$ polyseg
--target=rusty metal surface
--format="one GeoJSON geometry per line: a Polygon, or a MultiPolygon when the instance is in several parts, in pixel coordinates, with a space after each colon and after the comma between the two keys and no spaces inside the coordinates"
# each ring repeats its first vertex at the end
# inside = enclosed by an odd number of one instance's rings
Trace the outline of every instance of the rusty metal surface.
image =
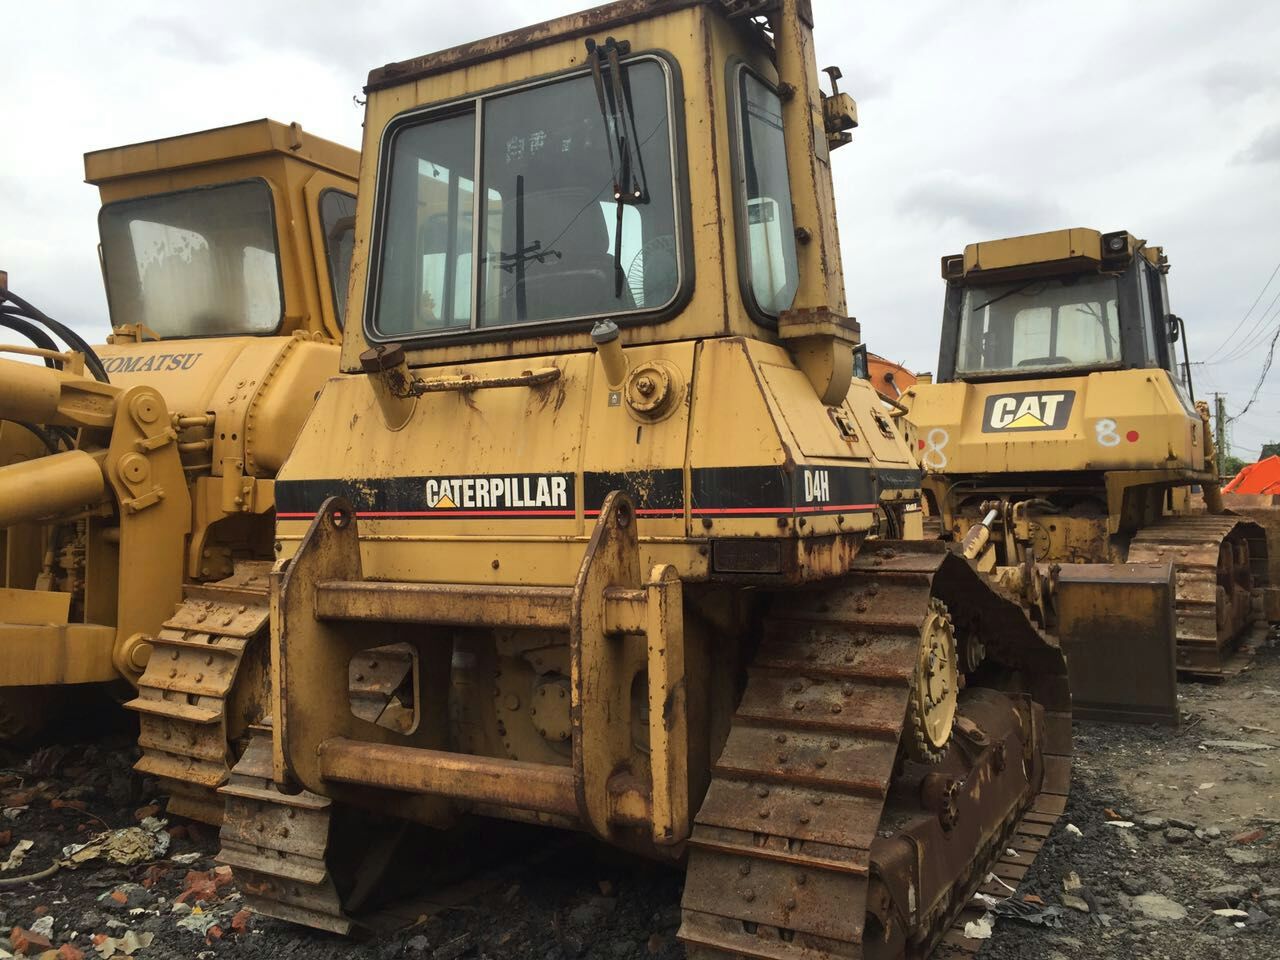
{"type": "Polygon", "coordinates": [[[704,3],[708,0],[620,0],[612,3],[404,61],[390,63],[370,71],[365,89],[367,93],[498,58],[509,58],[544,44],[582,37],[620,27],[641,18],[649,18],[704,3]]]}
{"type": "Polygon", "coordinates": [[[232,867],[239,887],[248,905],[258,913],[340,934],[349,934],[352,924],[344,914],[341,899],[326,864],[332,808],[329,799],[304,791],[294,794],[279,793],[272,781],[271,740],[266,730],[258,729],[220,794],[226,804],[220,837],[221,848],[216,860],[232,867]]]}
{"type": "Polygon", "coordinates": [[[1251,521],[1227,515],[1199,515],[1168,518],[1135,534],[1128,551],[1129,562],[1148,563],[1170,562],[1174,565],[1176,588],[1177,669],[1181,675],[1201,679],[1222,679],[1231,654],[1253,621],[1252,596],[1254,588],[1266,584],[1269,577],[1266,535],[1262,527],[1251,521]]]}
{"type": "Polygon", "coordinates": [[[416,725],[418,717],[413,695],[418,685],[418,662],[415,649],[408,643],[399,643],[370,648],[353,658],[349,666],[349,705],[353,714],[361,719],[398,732],[411,732],[416,725]]]}
{"type": "Polygon", "coordinates": [[[219,598],[219,584],[203,585],[199,597],[185,600],[155,637],[150,638],[152,653],[139,682],[138,696],[124,706],[139,713],[139,744],[143,751],[134,769],[159,779],[169,794],[169,812],[216,825],[222,822],[222,804],[217,789],[226,782],[248,724],[262,715],[267,697],[264,661],[267,646],[268,594],[261,564],[251,564],[227,580],[225,599],[219,598]]]}
{"type": "Polygon", "coordinates": [[[1232,514],[1247,518],[1262,527],[1266,535],[1268,550],[1268,580],[1271,585],[1280,585],[1280,506],[1272,502],[1278,498],[1271,495],[1257,495],[1226,493],[1223,496],[1225,508],[1232,514]]]}
{"type": "Polygon", "coordinates": [[[426,379],[414,378],[408,384],[407,393],[412,396],[419,396],[430,393],[441,392],[468,392],[481,389],[507,388],[522,386],[530,387],[547,385],[559,379],[562,371],[555,366],[527,371],[514,376],[500,377],[477,377],[467,374],[461,374],[457,376],[426,379]]]}
{"type": "Polygon", "coordinates": [[[573,772],[579,812],[585,824],[599,836],[610,839],[638,818],[649,823],[654,841],[665,846],[685,841],[689,833],[688,748],[681,586],[673,567],[660,565],[643,581],[635,508],[631,499],[616,491],[606,497],[574,585],[570,634],[570,681],[573,772]],[[647,669],[649,770],[635,769],[632,763],[633,738],[629,725],[615,721],[618,705],[628,702],[635,678],[647,669]],[[643,622],[636,624],[636,588],[644,582],[643,622]],[[618,629],[643,625],[643,632],[617,633],[618,629]]]}
{"type": "Polygon", "coordinates": [[[320,744],[320,768],[325,779],[416,793],[426,793],[474,803],[497,803],[535,811],[572,816],[578,812],[571,767],[508,760],[337,738],[320,744]]]}
{"type": "MultiPolygon", "coordinates": [[[[641,795],[648,794],[650,834],[657,844],[676,845],[687,839],[691,825],[689,778],[689,741],[688,694],[685,658],[683,587],[674,566],[663,564],[652,569],[645,587],[644,628],[647,656],[646,685],[648,720],[649,773],[648,784],[641,783],[641,795]]],[[[625,598],[622,602],[631,610],[633,602],[625,598]]]]}
{"type": "Polygon", "coordinates": [[[315,585],[314,612],[318,619],[422,623],[455,626],[482,626],[568,630],[572,589],[562,587],[488,586],[407,582],[323,580],[315,585]]]}
{"type": "Polygon", "coordinates": [[[1069,666],[1074,714],[1081,718],[1129,722],[1157,722],[1176,725],[1179,719],[1175,664],[1174,572],[1170,563],[1156,564],[1063,564],[1058,569],[1054,602],[1058,617],[1058,635],[1069,666]]]}
{"type": "MultiPolygon", "coordinates": [[[[605,498],[573,586],[498,586],[370,581],[364,579],[357,519],[348,502],[328,498],[273,590],[273,657],[276,782],[291,782],[356,806],[385,807],[387,787],[398,792],[396,812],[443,826],[456,809],[483,806],[538,812],[578,822],[607,839],[638,825],[648,828],[653,844],[674,847],[689,835],[689,773],[681,582],[670,565],[657,563],[643,578],[634,505],[616,491],[605,498]],[[570,743],[537,755],[536,762],[453,747],[448,726],[453,640],[441,627],[462,625],[500,632],[515,628],[549,657],[552,642],[565,645],[567,674],[565,688],[546,688],[553,704],[565,702],[570,743]],[[384,724],[384,707],[409,668],[415,673],[411,724],[384,724]],[[637,752],[632,722],[618,722],[618,704],[627,703],[643,677],[645,750],[637,752]],[[395,646],[397,668],[386,675],[386,652],[395,646]],[[403,621],[427,627],[411,635],[394,627],[403,621]]],[[[522,697],[495,665],[491,683],[501,701],[514,715],[522,697]]]]}
{"type": "Polygon", "coordinates": [[[864,957],[864,939],[873,932],[877,945],[866,944],[867,954],[924,956],[942,938],[966,901],[1011,846],[1028,854],[1008,869],[1025,870],[1063,805],[1069,778],[1070,702],[1061,652],[1033,628],[1016,604],[990,592],[970,566],[930,545],[879,542],[866,548],[848,578],[827,589],[777,597],[725,748],[716,763],[712,785],[695,821],[680,935],[692,956],[747,956],[774,960],[864,957]],[[950,747],[937,765],[898,762],[898,747],[931,598],[945,600],[961,633],[980,628],[991,658],[1032,678],[1032,695],[971,685],[963,693],[950,747]]]}

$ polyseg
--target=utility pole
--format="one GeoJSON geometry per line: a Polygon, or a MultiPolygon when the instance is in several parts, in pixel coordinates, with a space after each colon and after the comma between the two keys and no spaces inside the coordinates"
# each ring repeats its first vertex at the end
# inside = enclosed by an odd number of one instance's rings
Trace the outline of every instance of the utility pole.
{"type": "Polygon", "coordinates": [[[1229,455],[1226,424],[1226,398],[1225,394],[1214,392],[1213,397],[1214,401],[1215,441],[1217,464],[1217,468],[1220,475],[1225,475],[1225,461],[1229,455]]]}

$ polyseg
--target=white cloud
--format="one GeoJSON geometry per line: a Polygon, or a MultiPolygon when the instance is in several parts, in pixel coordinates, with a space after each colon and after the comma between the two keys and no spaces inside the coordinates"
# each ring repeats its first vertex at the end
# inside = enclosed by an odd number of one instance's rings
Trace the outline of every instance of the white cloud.
{"type": "MultiPolygon", "coordinates": [[[[833,155],[849,303],[871,348],[924,370],[934,367],[942,294],[937,259],[976,240],[1061,226],[1124,227],[1165,246],[1174,264],[1169,283],[1176,310],[1187,318],[1193,352],[1208,355],[1242,316],[1280,256],[1280,191],[1275,180],[1280,83],[1274,52],[1280,45],[1280,5],[1219,5],[1173,0],[1158,7],[1091,0],[1070,6],[984,1],[887,5],[814,0],[819,65],[839,64],[845,72],[841,87],[859,100],[862,125],[851,145],[833,155]]],[[[24,297],[89,332],[104,333],[105,307],[96,260],[96,192],[83,183],[82,154],[87,150],[271,115],[348,145],[359,144],[361,113],[352,103],[370,68],[526,24],[585,5],[568,0],[530,5],[507,0],[460,6],[320,0],[306,4],[232,0],[214,6],[162,7],[146,0],[108,4],[26,4],[6,13],[7,50],[0,66],[7,138],[0,154],[0,263],[24,297]]],[[[1242,404],[1259,369],[1255,356],[1202,370],[1201,389],[1216,385],[1242,404]]],[[[1244,428],[1265,432],[1276,411],[1260,403],[1244,428]]]]}
{"type": "Polygon", "coordinates": [[[1274,163],[1280,160],[1280,123],[1276,123],[1261,130],[1249,146],[1239,153],[1236,158],[1238,162],[1247,163],[1274,163]]]}

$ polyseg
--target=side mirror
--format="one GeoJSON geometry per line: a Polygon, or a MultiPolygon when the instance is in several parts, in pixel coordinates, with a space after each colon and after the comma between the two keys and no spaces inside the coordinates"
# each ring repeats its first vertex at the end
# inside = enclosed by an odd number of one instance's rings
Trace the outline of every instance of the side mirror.
{"type": "Polygon", "coordinates": [[[1169,313],[1166,318],[1168,329],[1168,339],[1170,343],[1177,343],[1180,337],[1180,329],[1182,325],[1181,318],[1169,313]]]}

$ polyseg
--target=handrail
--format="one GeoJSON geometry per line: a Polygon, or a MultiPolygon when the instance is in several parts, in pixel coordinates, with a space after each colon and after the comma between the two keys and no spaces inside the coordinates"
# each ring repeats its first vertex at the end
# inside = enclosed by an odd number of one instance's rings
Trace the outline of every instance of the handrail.
{"type": "Polygon", "coordinates": [[[516,376],[476,377],[466,374],[458,376],[424,380],[416,377],[408,382],[406,396],[420,396],[428,393],[452,391],[468,392],[480,389],[544,385],[558,380],[562,372],[557,366],[525,371],[516,376]]]}
{"type": "Polygon", "coordinates": [[[83,356],[73,351],[60,351],[14,344],[0,344],[0,353],[10,353],[59,361],[67,366],[69,372],[83,372],[83,356]]]}

